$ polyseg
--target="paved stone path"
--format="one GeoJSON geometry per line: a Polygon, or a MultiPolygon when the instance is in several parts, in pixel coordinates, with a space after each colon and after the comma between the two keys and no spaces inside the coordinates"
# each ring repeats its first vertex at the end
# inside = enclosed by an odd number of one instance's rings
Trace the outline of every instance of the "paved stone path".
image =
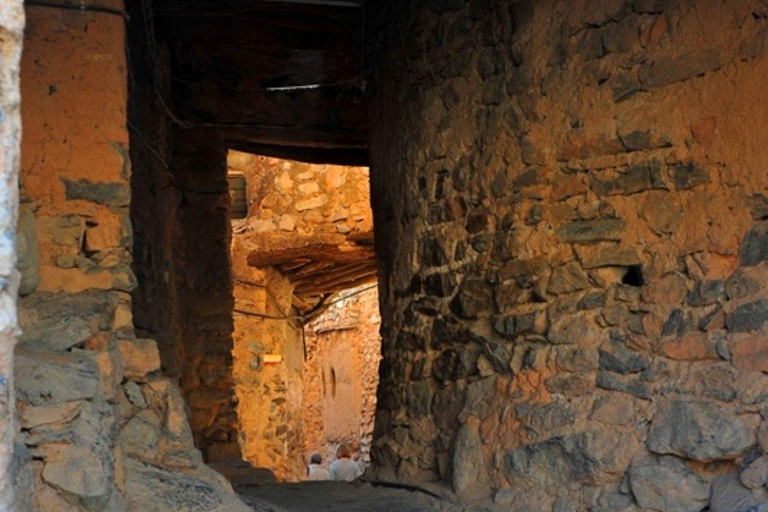
{"type": "Polygon", "coordinates": [[[251,506],[255,512],[424,512],[428,511],[445,512],[481,512],[485,509],[461,507],[443,499],[437,499],[421,492],[380,487],[362,483],[349,484],[334,482],[307,482],[298,484],[281,484],[257,486],[240,486],[235,489],[247,504],[251,506]]]}

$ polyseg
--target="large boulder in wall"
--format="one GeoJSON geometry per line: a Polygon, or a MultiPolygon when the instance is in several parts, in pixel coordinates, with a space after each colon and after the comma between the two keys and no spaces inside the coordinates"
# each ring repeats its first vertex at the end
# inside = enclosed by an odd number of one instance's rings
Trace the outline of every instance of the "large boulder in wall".
{"type": "Polygon", "coordinates": [[[19,213],[17,227],[17,268],[21,274],[21,280],[19,290],[19,294],[22,296],[28,295],[35,291],[40,283],[41,278],[40,273],[40,258],[36,230],[36,224],[34,215],[30,209],[22,205],[19,209],[19,213]]]}

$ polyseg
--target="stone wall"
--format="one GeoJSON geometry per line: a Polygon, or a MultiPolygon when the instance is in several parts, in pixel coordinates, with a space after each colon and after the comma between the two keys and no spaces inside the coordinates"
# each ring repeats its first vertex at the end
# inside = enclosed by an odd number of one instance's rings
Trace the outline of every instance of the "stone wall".
{"type": "Polygon", "coordinates": [[[377,476],[412,481],[446,480],[462,497],[491,495],[508,510],[742,510],[765,505],[767,404],[768,282],[766,196],[768,160],[764,148],[768,111],[764,85],[768,76],[768,13],[764,2],[696,0],[545,1],[477,2],[377,2],[369,10],[370,62],[378,62],[372,96],[371,173],[383,311],[383,358],[373,454],[377,476]]]}
{"type": "MultiPolygon", "coordinates": [[[[23,274],[19,316],[22,332],[16,352],[17,407],[21,429],[15,456],[23,464],[24,482],[16,487],[31,497],[16,510],[69,511],[179,510],[191,501],[208,510],[247,510],[221,476],[206,468],[193,442],[184,402],[175,379],[162,375],[156,341],[137,337],[133,326],[131,292],[137,284],[131,267],[132,231],[129,212],[131,194],[126,123],[127,79],[124,18],[117,13],[85,12],[29,6],[22,69],[22,84],[24,137],[22,150],[20,248],[23,274]]],[[[110,2],[108,7],[121,10],[122,2],[110,2]]]]}
{"type": "Polygon", "coordinates": [[[170,247],[170,275],[172,306],[171,322],[173,335],[167,363],[181,370],[181,385],[190,406],[191,421],[197,444],[208,460],[221,460],[223,451],[227,453],[236,441],[237,431],[236,397],[234,393],[232,352],[233,348],[233,295],[231,278],[229,196],[220,192],[227,190],[226,171],[226,149],[220,137],[213,130],[181,130],[172,140],[173,156],[170,165],[171,173],[181,186],[175,188],[170,204],[175,216],[166,220],[171,235],[165,243],[170,247]]]}
{"type": "MultiPolygon", "coordinates": [[[[372,220],[368,197],[368,172],[363,168],[310,164],[251,155],[230,150],[228,160],[229,172],[244,174],[247,184],[248,218],[233,222],[232,256],[235,305],[234,312],[234,373],[238,400],[239,440],[244,458],[256,466],[269,468],[282,481],[298,481],[306,476],[306,438],[316,438],[317,431],[304,423],[309,419],[305,411],[314,390],[304,385],[313,328],[302,325],[309,319],[303,317],[299,298],[295,296],[295,283],[278,270],[281,264],[301,259],[316,247],[321,254],[333,252],[357,239],[371,239],[372,220]],[[277,254],[272,265],[257,267],[252,262],[265,254],[277,254]],[[270,363],[270,356],[279,358],[270,363]]],[[[318,448],[326,444],[323,439],[318,448]]]]}
{"type": "Polygon", "coordinates": [[[373,230],[369,199],[369,180],[367,168],[330,165],[320,165],[247,154],[235,151],[229,151],[229,171],[242,173],[246,177],[249,208],[248,218],[238,227],[240,231],[263,233],[285,232],[301,235],[320,236],[328,234],[337,234],[349,236],[369,235],[373,230]]]}
{"type": "Polygon", "coordinates": [[[303,398],[302,375],[304,363],[304,349],[299,318],[286,318],[294,315],[291,304],[292,288],[290,282],[273,269],[258,269],[246,265],[244,254],[234,251],[233,258],[235,306],[234,315],[235,328],[234,337],[234,378],[238,401],[239,434],[238,438],[244,459],[256,467],[269,468],[280,481],[299,481],[305,472],[303,457],[303,419],[302,414],[303,398]],[[280,358],[270,362],[269,356],[280,358]]]}
{"type": "Polygon", "coordinates": [[[305,328],[307,357],[304,374],[304,431],[305,455],[315,451],[321,452],[325,463],[333,462],[337,445],[344,442],[354,448],[364,466],[370,464],[370,454],[378,380],[378,369],[381,356],[380,321],[378,295],[375,284],[366,286],[340,293],[339,300],[317,318],[311,321],[305,328]]]}
{"type": "Polygon", "coordinates": [[[172,111],[170,95],[170,65],[167,47],[148,37],[147,27],[152,25],[153,19],[147,20],[141,2],[130,2],[129,43],[131,69],[128,119],[131,138],[130,157],[133,165],[131,219],[135,229],[133,248],[138,285],[132,294],[135,322],[139,335],[157,340],[164,374],[179,379],[190,409],[190,416],[196,444],[207,461],[240,456],[230,449],[237,446],[236,401],[232,378],[232,290],[229,255],[230,227],[226,167],[226,147],[218,131],[195,127],[180,121],[172,111]]]}
{"type": "Polygon", "coordinates": [[[0,188],[0,228],[3,234],[3,243],[0,252],[0,259],[3,263],[0,273],[5,284],[0,295],[0,510],[22,510],[28,505],[31,483],[29,467],[21,457],[15,457],[14,443],[18,427],[15,414],[14,367],[14,349],[18,332],[16,308],[19,273],[15,270],[17,246],[13,240],[17,224],[18,202],[18,181],[20,162],[20,139],[21,133],[19,76],[23,31],[25,20],[21,2],[11,1],[0,4],[0,48],[3,58],[0,63],[0,174],[3,178],[0,188]]]}

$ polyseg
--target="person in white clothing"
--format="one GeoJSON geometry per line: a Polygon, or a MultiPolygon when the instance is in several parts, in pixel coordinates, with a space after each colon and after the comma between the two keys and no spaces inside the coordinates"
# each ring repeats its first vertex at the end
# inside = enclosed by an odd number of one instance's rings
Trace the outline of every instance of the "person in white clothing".
{"type": "Polygon", "coordinates": [[[310,456],[308,471],[308,481],[325,481],[330,480],[330,475],[329,471],[321,466],[322,461],[322,457],[320,453],[315,451],[310,456]]]}
{"type": "Polygon", "coordinates": [[[347,445],[342,443],[338,446],[336,455],[337,459],[330,466],[330,475],[332,480],[337,481],[342,481],[351,482],[360,477],[363,473],[362,467],[356,462],[351,459],[351,450],[347,445]]]}

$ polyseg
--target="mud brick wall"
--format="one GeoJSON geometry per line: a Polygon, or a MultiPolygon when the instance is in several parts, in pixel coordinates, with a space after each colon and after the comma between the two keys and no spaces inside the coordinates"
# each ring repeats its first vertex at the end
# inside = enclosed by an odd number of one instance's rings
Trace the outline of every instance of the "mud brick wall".
{"type": "Polygon", "coordinates": [[[404,480],[446,480],[464,497],[489,496],[512,510],[704,510],[744,510],[766,501],[768,406],[768,258],[766,122],[768,114],[765,85],[768,74],[768,11],[763,1],[721,2],[708,0],[380,2],[371,6],[369,56],[375,64],[372,103],[371,169],[377,253],[380,258],[384,357],[372,456],[377,475],[404,480]]]}
{"type": "Polygon", "coordinates": [[[13,511],[72,511],[178,510],[191,500],[205,504],[211,510],[246,510],[224,479],[204,466],[200,452],[195,448],[184,402],[176,380],[162,374],[156,341],[137,337],[133,322],[131,292],[137,284],[132,268],[131,184],[126,108],[128,100],[125,19],[119,14],[123,2],[103,4],[119,13],[85,12],[29,6],[21,73],[23,133],[20,191],[21,201],[17,240],[21,281],[18,320],[22,330],[15,353],[16,409],[21,430],[14,448],[17,502],[13,511]]]}
{"type": "Polygon", "coordinates": [[[321,315],[308,324],[306,330],[307,361],[304,374],[304,403],[305,455],[315,451],[321,452],[325,465],[335,460],[335,451],[339,443],[347,443],[357,454],[358,460],[366,466],[370,463],[370,447],[372,438],[381,347],[379,306],[376,286],[367,285],[341,293],[337,302],[321,315]]]}

